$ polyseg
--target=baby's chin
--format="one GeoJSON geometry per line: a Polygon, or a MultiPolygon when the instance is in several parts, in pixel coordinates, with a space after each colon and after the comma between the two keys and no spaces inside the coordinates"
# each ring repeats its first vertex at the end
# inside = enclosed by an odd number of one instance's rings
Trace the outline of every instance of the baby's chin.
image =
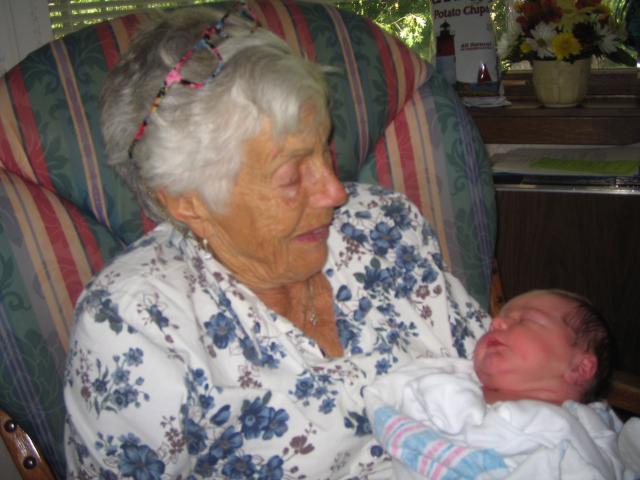
{"type": "Polygon", "coordinates": [[[485,372],[481,370],[475,369],[475,372],[478,379],[481,385],[485,387],[494,388],[493,383],[491,380],[492,377],[485,372]]]}
{"type": "Polygon", "coordinates": [[[484,387],[491,388],[499,388],[500,379],[502,378],[502,372],[498,370],[499,365],[495,365],[491,360],[486,358],[485,352],[476,350],[473,356],[473,363],[474,371],[480,382],[484,387]]]}
{"type": "Polygon", "coordinates": [[[486,341],[484,341],[484,337],[483,336],[477,343],[472,356],[473,367],[476,372],[481,368],[483,362],[482,362],[486,354],[486,341]]]}
{"type": "Polygon", "coordinates": [[[474,353],[473,363],[474,371],[479,380],[482,385],[485,385],[488,380],[489,380],[490,376],[482,366],[479,360],[475,358],[477,357],[474,353]]]}

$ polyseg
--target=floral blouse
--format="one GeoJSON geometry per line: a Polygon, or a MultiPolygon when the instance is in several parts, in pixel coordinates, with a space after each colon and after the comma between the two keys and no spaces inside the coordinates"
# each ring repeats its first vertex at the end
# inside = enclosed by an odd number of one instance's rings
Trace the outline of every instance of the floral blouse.
{"type": "Polygon", "coordinates": [[[333,287],[335,317],[345,356],[337,359],[325,358],[318,346],[289,321],[268,308],[189,235],[184,235],[166,222],[135,243],[92,280],[78,300],[77,321],[68,358],[64,396],[68,412],[65,439],[69,478],[208,478],[259,479],[390,478],[391,462],[374,438],[365,412],[361,389],[377,378],[419,357],[467,356],[488,324],[488,316],[445,269],[434,233],[416,208],[403,196],[371,185],[346,184],[350,201],[336,212],[329,239],[329,256],[323,271],[333,287]]]}

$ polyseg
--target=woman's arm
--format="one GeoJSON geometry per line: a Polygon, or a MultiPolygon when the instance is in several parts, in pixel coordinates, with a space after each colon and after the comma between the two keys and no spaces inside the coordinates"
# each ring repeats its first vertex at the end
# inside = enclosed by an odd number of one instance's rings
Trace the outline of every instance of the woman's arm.
{"type": "Polygon", "coordinates": [[[164,313],[156,312],[156,319],[149,313],[155,308],[136,308],[135,294],[111,295],[107,290],[91,289],[84,297],[77,310],[77,325],[69,352],[64,393],[67,410],[65,442],[69,478],[102,476],[106,478],[126,476],[134,471],[147,473],[146,478],[158,478],[160,474],[177,473],[189,469],[178,417],[181,403],[186,395],[185,379],[188,368],[180,354],[181,346],[168,344],[164,313]]]}

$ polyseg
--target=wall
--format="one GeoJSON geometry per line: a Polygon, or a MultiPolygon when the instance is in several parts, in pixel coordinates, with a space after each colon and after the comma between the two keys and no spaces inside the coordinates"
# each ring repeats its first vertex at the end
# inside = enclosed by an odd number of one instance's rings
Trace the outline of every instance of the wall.
{"type": "Polygon", "coordinates": [[[47,0],[0,0],[0,76],[35,49],[51,40],[52,36],[48,12],[47,0]]]}

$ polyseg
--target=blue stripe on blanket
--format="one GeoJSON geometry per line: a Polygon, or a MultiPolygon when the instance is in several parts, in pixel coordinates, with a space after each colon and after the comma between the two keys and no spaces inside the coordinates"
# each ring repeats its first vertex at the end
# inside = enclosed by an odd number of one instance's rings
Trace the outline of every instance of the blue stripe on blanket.
{"type": "Polygon", "coordinates": [[[374,412],[373,430],[376,437],[387,451],[396,459],[412,470],[428,478],[441,480],[478,479],[493,479],[504,478],[508,473],[507,467],[501,455],[493,449],[474,449],[453,443],[436,431],[427,427],[423,424],[401,414],[396,410],[390,407],[381,407],[374,412]]]}

